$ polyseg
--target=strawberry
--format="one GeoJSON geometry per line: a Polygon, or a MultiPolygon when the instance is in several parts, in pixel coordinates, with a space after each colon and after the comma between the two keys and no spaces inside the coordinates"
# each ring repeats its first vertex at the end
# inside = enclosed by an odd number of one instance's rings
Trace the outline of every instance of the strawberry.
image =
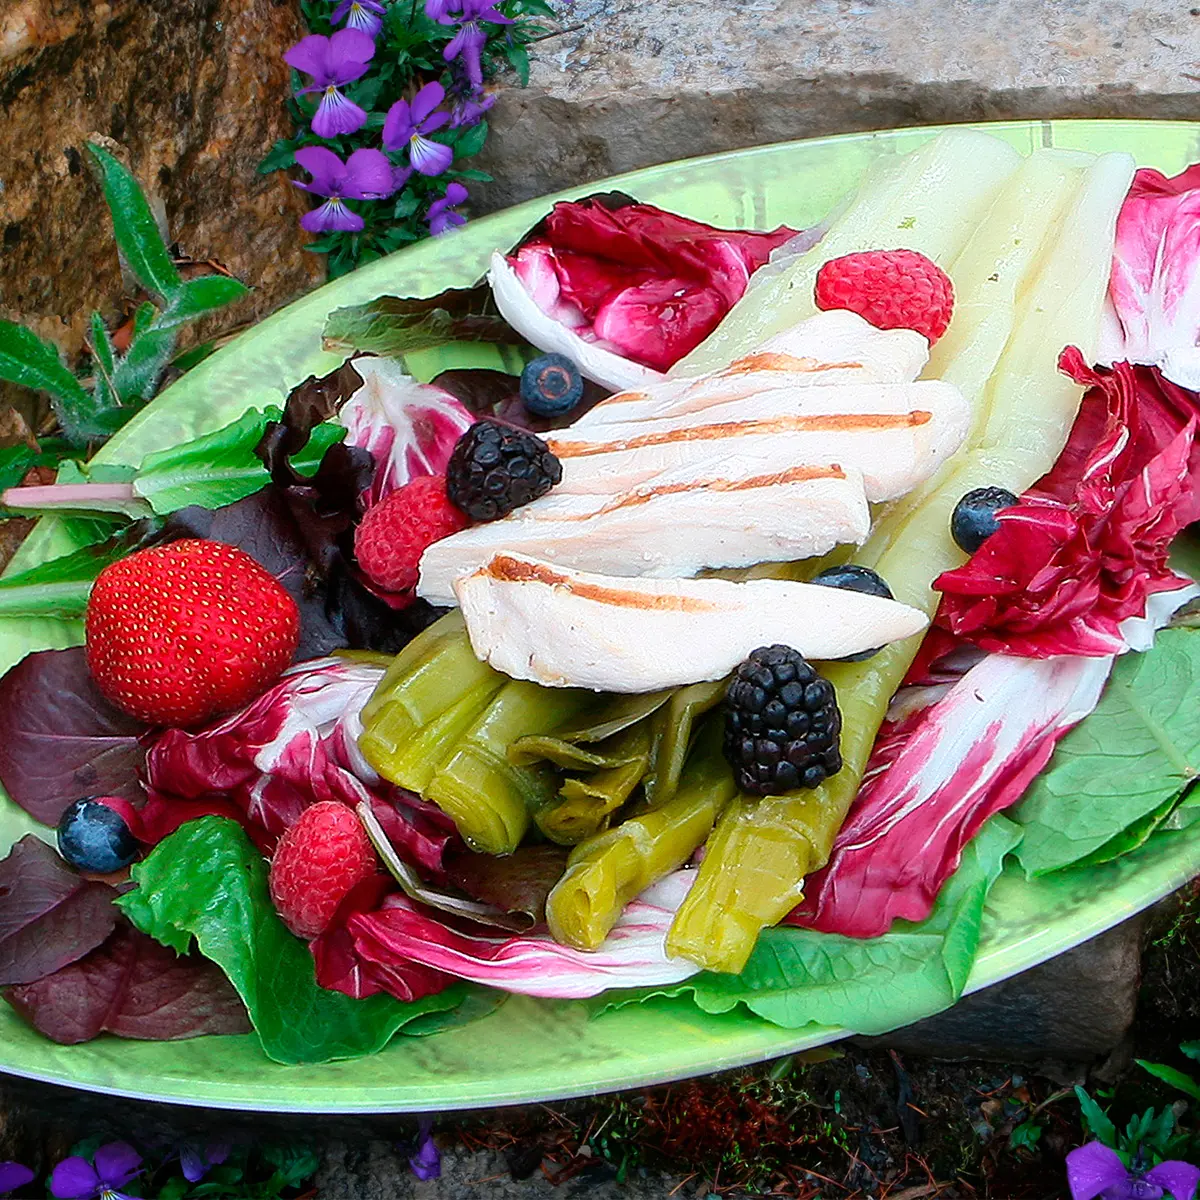
{"type": "Polygon", "coordinates": [[[281,919],[295,935],[308,939],[315,938],[327,928],[341,902],[353,887],[374,874],[376,867],[375,852],[359,819],[352,809],[338,801],[324,801],[309,806],[280,839],[270,865],[269,882],[271,898],[281,919]]]}
{"type": "Polygon", "coordinates": [[[299,641],[299,614],[295,603],[279,583],[244,551],[218,542],[200,539],[187,539],[137,552],[103,569],[93,586],[86,613],[86,654],[91,673],[104,696],[128,713],[156,725],[189,726],[245,705],[271,684],[290,663],[299,641]]]}
{"type": "Polygon", "coordinates": [[[422,554],[429,545],[469,525],[469,518],[448,499],[445,475],[425,475],[416,477],[390,494],[366,512],[355,533],[355,555],[362,570],[375,585],[386,592],[403,593],[414,589],[418,581],[418,565],[422,554]]]}
{"type": "Polygon", "coordinates": [[[820,310],[847,309],[856,313],[879,329],[909,328],[923,334],[932,345],[946,332],[953,310],[954,299],[952,281],[933,261],[918,252],[903,249],[890,251],[868,251],[846,255],[826,262],[818,272],[815,288],[815,303],[820,310]]]}

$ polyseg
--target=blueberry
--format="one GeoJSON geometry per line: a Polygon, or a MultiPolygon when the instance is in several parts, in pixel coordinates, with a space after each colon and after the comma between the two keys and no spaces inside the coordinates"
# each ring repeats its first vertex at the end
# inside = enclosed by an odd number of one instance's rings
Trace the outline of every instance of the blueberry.
{"type": "Polygon", "coordinates": [[[563,354],[549,353],[538,357],[528,363],[522,372],[520,384],[520,396],[526,408],[533,414],[544,417],[556,417],[568,413],[581,402],[584,388],[583,379],[576,365],[563,354]]]}
{"type": "MultiPolygon", "coordinates": [[[[890,599],[894,598],[891,590],[884,580],[875,572],[869,568],[854,564],[846,564],[824,569],[814,577],[812,582],[819,585],[835,587],[890,599]]],[[[875,647],[854,655],[847,656],[839,661],[865,661],[878,653],[883,647],[875,647]]]]}
{"type": "Polygon", "coordinates": [[[108,874],[128,866],[136,857],[138,844],[121,815],[97,797],[86,797],[72,803],[62,815],[57,828],[57,841],[60,854],[69,864],[82,871],[99,874],[108,874]]]}
{"type": "Polygon", "coordinates": [[[955,506],[951,518],[951,534],[956,544],[968,554],[973,554],[999,527],[996,511],[1018,504],[1018,497],[1008,490],[997,487],[986,487],[972,490],[964,495],[955,506]]]}

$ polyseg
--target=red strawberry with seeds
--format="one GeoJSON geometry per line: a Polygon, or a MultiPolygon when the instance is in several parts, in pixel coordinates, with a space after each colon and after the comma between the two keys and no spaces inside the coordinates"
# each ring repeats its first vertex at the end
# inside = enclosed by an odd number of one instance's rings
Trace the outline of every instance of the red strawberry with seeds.
{"type": "Polygon", "coordinates": [[[341,902],[353,887],[374,874],[376,867],[375,852],[359,819],[351,808],[336,801],[325,801],[309,806],[280,839],[270,865],[269,882],[271,898],[281,919],[295,935],[308,939],[315,938],[327,928],[341,902]]]}
{"type": "Polygon", "coordinates": [[[948,276],[927,256],[911,250],[863,251],[827,261],[818,272],[815,288],[815,303],[820,310],[845,309],[855,312],[879,329],[909,328],[923,334],[932,345],[945,333],[952,315],[954,303],[953,285],[948,276]]]}
{"type": "Polygon", "coordinates": [[[99,688],[109,700],[136,717],[157,725],[189,726],[247,704],[270,685],[290,663],[299,642],[299,613],[295,603],[274,577],[241,549],[205,539],[188,539],[137,552],[103,569],[92,588],[86,615],[86,649],[88,664],[99,688]]]}
{"type": "Polygon", "coordinates": [[[355,533],[355,555],[362,570],[375,585],[386,592],[405,593],[415,588],[419,575],[418,565],[422,554],[429,545],[467,527],[470,519],[448,499],[445,475],[417,476],[366,511],[355,533]]]}

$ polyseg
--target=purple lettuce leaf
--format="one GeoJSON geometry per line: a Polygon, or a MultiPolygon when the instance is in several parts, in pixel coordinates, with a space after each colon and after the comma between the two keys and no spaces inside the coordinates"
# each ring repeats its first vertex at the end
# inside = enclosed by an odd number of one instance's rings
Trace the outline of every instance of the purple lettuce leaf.
{"type": "Polygon", "coordinates": [[[512,854],[504,857],[472,853],[456,854],[447,864],[448,879],[472,898],[494,906],[507,913],[528,915],[534,925],[544,922],[546,899],[566,868],[569,849],[553,845],[542,844],[522,847],[512,854]]]}
{"type": "Polygon", "coordinates": [[[87,795],[117,795],[136,802],[143,796],[138,776],[145,760],[146,724],[120,711],[102,696],[91,677],[82,647],[31,653],[0,679],[0,782],[13,801],[42,823],[55,825],[67,805],[87,795]]]}
{"type": "Polygon", "coordinates": [[[502,371],[485,368],[462,368],[443,371],[431,383],[452,395],[476,415],[493,417],[507,424],[537,433],[567,427],[595,405],[612,394],[611,390],[589,380],[585,380],[583,400],[570,412],[554,417],[542,417],[530,412],[521,401],[519,393],[520,379],[502,371]]]}
{"type": "Polygon", "coordinates": [[[43,1035],[60,1044],[78,1044],[105,1032],[126,1038],[157,1041],[176,1040],[208,1034],[240,1034],[252,1029],[243,1004],[220,968],[197,955],[181,957],[123,921],[108,940],[81,959],[37,981],[8,989],[5,996],[18,1013],[43,1035]]]}
{"type": "Polygon", "coordinates": [[[85,879],[71,870],[52,848],[31,834],[21,839],[0,863],[0,986],[32,983],[80,959],[103,943],[112,932],[119,915],[112,903],[117,891],[103,882],[85,879]]]}

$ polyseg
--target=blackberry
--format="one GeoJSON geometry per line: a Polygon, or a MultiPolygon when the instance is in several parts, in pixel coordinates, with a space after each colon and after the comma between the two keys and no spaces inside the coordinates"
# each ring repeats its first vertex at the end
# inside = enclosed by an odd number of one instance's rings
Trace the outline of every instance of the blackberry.
{"type": "Polygon", "coordinates": [[[57,841],[60,854],[71,865],[79,870],[99,874],[109,874],[129,865],[137,855],[138,844],[122,816],[98,797],[86,797],[72,803],[64,812],[57,826],[57,841]]]}
{"type": "Polygon", "coordinates": [[[562,478],[562,467],[545,442],[533,434],[488,420],[481,420],[472,425],[460,438],[453,451],[447,467],[447,493],[452,503],[477,521],[489,521],[502,517],[548,492],[562,478]]]}
{"type": "Polygon", "coordinates": [[[971,555],[980,548],[985,540],[998,530],[999,523],[995,515],[997,511],[1018,504],[1018,497],[1006,489],[998,487],[985,487],[969,491],[958,502],[951,515],[951,528],[952,538],[963,551],[971,555]]]}
{"type": "Polygon", "coordinates": [[[814,788],[843,767],[839,749],[841,717],[832,683],[820,676],[796,650],[782,644],[757,649],[736,668],[727,690],[724,751],[743,790],[760,795],[778,794],[797,788],[814,788]]]}
{"type": "MultiPolygon", "coordinates": [[[[834,587],[889,599],[894,599],[893,593],[885,581],[872,569],[855,564],[844,564],[825,569],[812,578],[812,583],[823,586],[834,587]]],[[[865,661],[878,653],[883,647],[875,647],[853,655],[848,655],[836,661],[865,661]]]]}

